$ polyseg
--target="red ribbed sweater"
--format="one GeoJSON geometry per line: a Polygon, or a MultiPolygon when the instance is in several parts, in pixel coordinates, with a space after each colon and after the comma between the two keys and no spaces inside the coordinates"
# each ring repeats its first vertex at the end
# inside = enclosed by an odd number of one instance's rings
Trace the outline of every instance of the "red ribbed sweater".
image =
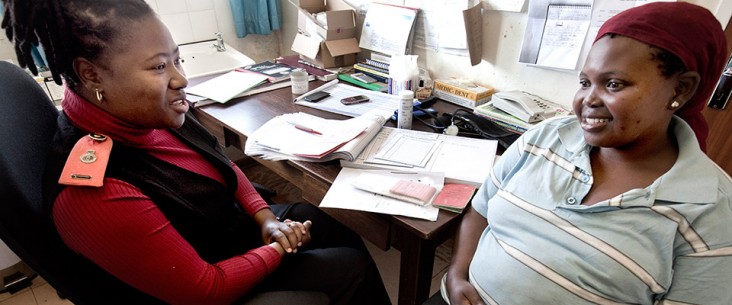
{"type": "MultiPolygon", "coordinates": [[[[152,201],[136,187],[118,179],[105,178],[103,188],[66,186],[57,198],[52,211],[55,224],[61,236],[67,245],[122,280],[139,289],[172,304],[228,304],[239,298],[279,265],[281,258],[275,249],[266,245],[252,250],[243,255],[230,258],[214,264],[210,264],[201,259],[191,245],[186,242],[152,201]]],[[[199,154],[187,146],[166,130],[139,129],[125,123],[103,111],[67,89],[62,104],[65,113],[72,123],[83,130],[106,134],[116,142],[143,149],[160,159],[183,168],[212,178],[223,183],[224,177],[199,154]]],[[[242,172],[232,163],[239,182],[236,197],[244,209],[251,215],[268,207],[242,172]]]]}

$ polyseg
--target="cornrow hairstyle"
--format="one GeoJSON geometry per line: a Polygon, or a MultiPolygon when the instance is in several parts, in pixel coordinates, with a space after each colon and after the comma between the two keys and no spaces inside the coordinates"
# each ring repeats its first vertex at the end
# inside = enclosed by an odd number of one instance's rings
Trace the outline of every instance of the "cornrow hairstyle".
{"type": "Polygon", "coordinates": [[[0,27],[4,29],[7,36],[14,44],[14,49],[20,66],[28,68],[35,76],[38,72],[31,55],[31,47],[39,44],[43,47],[54,81],[60,85],[62,76],[70,88],[74,88],[80,80],[73,69],[73,59],[80,57],[93,61],[104,54],[116,40],[124,37],[124,25],[130,21],[135,21],[156,14],[144,0],[2,0],[5,7],[4,16],[0,27]]]}

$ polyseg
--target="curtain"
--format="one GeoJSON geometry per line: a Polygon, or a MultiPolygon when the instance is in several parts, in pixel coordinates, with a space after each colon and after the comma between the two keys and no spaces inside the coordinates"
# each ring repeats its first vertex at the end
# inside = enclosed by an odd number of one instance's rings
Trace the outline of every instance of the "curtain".
{"type": "Polygon", "coordinates": [[[233,16],[237,37],[242,38],[250,34],[269,35],[272,31],[281,29],[281,13],[280,0],[229,0],[233,16]]]}

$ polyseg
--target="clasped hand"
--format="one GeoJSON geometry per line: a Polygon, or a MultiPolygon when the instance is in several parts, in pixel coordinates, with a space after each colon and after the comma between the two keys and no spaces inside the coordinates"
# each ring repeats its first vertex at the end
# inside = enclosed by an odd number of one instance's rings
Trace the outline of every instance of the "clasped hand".
{"type": "Polygon", "coordinates": [[[308,244],[310,240],[310,232],[309,230],[312,224],[309,220],[301,223],[287,219],[281,222],[277,220],[269,220],[264,223],[262,232],[264,241],[267,245],[273,242],[278,242],[287,253],[292,253],[297,252],[297,249],[308,244]]]}

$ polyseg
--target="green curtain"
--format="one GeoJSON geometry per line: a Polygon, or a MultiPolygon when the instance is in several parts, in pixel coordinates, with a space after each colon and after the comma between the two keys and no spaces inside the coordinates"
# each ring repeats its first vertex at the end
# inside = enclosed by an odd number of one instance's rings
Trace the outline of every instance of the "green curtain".
{"type": "Polygon", "coordinates": [[[281,29],[281,9],[279,0],[229,0],[233,16],[234,24],[236,29],[237,37],[241,38],[251,34],[269,35],[272,31],[281,29]]]}

